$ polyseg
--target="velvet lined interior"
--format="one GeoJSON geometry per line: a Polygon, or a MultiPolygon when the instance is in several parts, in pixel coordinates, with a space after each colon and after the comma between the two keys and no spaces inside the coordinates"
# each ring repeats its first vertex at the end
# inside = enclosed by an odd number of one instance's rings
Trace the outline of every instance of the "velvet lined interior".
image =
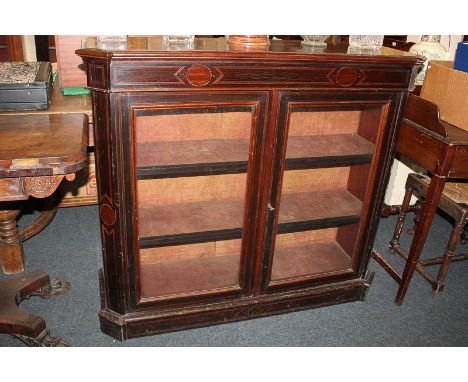
{"type": "Polygon", "coordinates": [[[189,177],[169,178],[160,179],[142,180],[137,181],[138,206],[176,204],[180,203],[201,202],[231,199],[244,199],[247,176],[246,174],[228,174],[224,175],[220,175],[189,177]]]}
{"type": "MultiPolygon", "coordinates": [[[[219,229],[242,228],[247,177],[246,173],[137,180],[137,194],[139,229],[139,237],[211,231],[219,229]]],[[[252,112],[225,112],[203,113],[193,113],[187,108],[188,114],[176,114],[137,116],[135,121],[136,147],[136,167],[167,166],[203,163],[230,162],[248,162],[252,124],[252,112]]],[[[241,239],[140,249],[140,290],[143,298],[238,286],[240,277],[241,239]]]]}
{"type": "MultiPolygon", "coordinates": [[[[139,238],[190,234],[243,228],[247,174],[209,175],[137,180],[139,238]]],[[[142,116],[136,117],[136,161],[138,167],[167,166],[190,164],[248,162],[252,116],[251,112],[223,112],[215,113],[175,114],[142,116]]],[[[140,249],[142,297],[148,297],[238,286],[241,249],[241,239],[140,249]]],[[[360,215],[370,165],[363,165],[284,171],[278,223],[283,224],[360,215]]],[[[358,156],[373,155],[375,138],[372,127],[381,113],[362,111],[291,112],[286,158],[312,158],[358,156]]],[[[272,280],[276,280],[341,271],[349,269],[359,224],[351,224],[344,227],[311,230],[277,235],[272,268],[272,280]]]]}
{"type": "Polygon", "coordinates": [[[289,136],[304,136],[319,135],[342,134],[355,134],[358,130],[359,122],[362,111],[358,110],[345,110],[341,111],[337,110],[331,111],[294,111],[290,114],[289,125],[289,136]]]}
{"type": "Polygon", "coordinates": [[[249,140],[252,127],[252,112],[222,112],[222,108],[218,108],[220,112],[206,113],[190,113],[190,108],[187,108],[187,114],[167,114],[144,116],[136,116],[135,123],[136,142],[141,143],[154,142],[207,140],[230,139],[241,139],[249,140]]]}
{"type": "MultiPolygon", "coordinates": [[[[163,142],[145,142],[137,145],[136,158],[137,167],[154,166],[165,166],[185,164],[212,163],[247,162],[249,155],[249,140],[223,140],[190,140],[178,142],[173,141],[163,142]]],[[[372,155],[374,145],[356,134],[334,134],[330,135],[305,136],[297,137],[291,136],[288,140],[286,158],[317,158],[333,156],[334,157],[350,155],[372,155]]]]}
{"type": "MultiPolygon", "coordinates": [[[[271,280],[275,281],[283,279],[341,271],[350,268],[351,264],[351,257],[352,253],[347,252],[336,238],[341,228],[332,228],[283,234],[278,234],[276,238],[275,249],[273,260],[271,280]]],[[[358,224],[350,225],[351,226],[358,226],[358,224]]]]}
{"type": "Polygon", "coordinates": [[[338,243],[334,241],[312,244],[306,244],[301,246],[291,247],[284,249],[278,246],[275,250],[271,279],[272,281],[284,279],[304,276],[321,274],[349,269],[351,265],[351,258],[338,243]]]}
{"type": "Polygon", "coordinates": [[[174,261],[166,262],[160,262],[142,265],[140,271],[140,280],[141,296],[144,298],[162,296],[187,292],[209,290],[217,288],[235,287],[239,285],[240,261],[239,254],[236,253],[232,255],[218,256],[207,256],[195,258],[185,258],[174,261]]]}
{"type": "MultiPolygon", "coordinates": [[[[159,206],[147,206],[139,208],[140,237],[162,236],[189,233],[242,228],[243,222],[243,200],[217,200],[201,202],[172,204],[159,206]]],[[[282,196],[279,223],[289,223],[333,218],[337,217],[359,215],[363,204],[355,197],[344,189],[333,189],[302,193],[285,194],[282,196]]]]}
{"type": "Polygon", "coordinates": [[[161,247],[142,249],[140,251],[140,264],[148,264],[166,262],[194,259],[210,256],[229,256],[241,254],[241,239],[236,239],[234,240],[229,240],[213,242],[182,245],[165,247],[161,247]]]}

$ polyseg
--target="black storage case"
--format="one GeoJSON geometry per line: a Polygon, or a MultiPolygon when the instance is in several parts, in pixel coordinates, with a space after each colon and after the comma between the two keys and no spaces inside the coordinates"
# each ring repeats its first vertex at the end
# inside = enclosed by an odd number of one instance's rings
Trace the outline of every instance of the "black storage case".
{"type": "Polygon", "coordinates": [[[0,65],[0,110],[9,110],[13,111],[46,109],[48,108],[52,87],[52,71],[50,62],[33,62],[29,63],[19,62],[2,62],[0,65]]]}

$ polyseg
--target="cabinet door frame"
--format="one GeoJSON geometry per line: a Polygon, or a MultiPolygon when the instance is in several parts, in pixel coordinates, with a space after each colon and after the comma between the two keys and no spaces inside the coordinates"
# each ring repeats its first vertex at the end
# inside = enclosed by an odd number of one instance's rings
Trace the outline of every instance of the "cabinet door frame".
{"type": "Polygon", "coordinates": [[[121,221],[126,227],[120,231],[127,233],[122,244],[126,272],[125,276],[128,294],[127,303],[130,311],[181,306],[247,295],[251,292],[257,253],[260,246],[258,242],[259,192],[262,176],[257,177],[252,174],[262,174],[263,149],[267,126],[267,119],[270,94],[266,91],[220,92],[199,91],[195,92],[156,92],[147,91],[141,92],[114,94],[115,125],[122,131],[122,159],[123,167],[118,175],[122,180],[125,206],[121,206],[122,214],[126,218],[121,221]],[[137,180],[133,120],[135,111],[150,108],[184,107],[191,108],[200,106],[213,107],[253,107],[249,162],[247,177],[242,244],[239,288],[230,287],[214,289],[204,292],[190,292],[154,298],[142,298],[139,287],[139,247],[137,213],[137,180]]]}
{"type": "Polygon", "coordinates": [[[406,93],[386,91],[378,93],[367,91],[339,92],[325,91],[321,92],[313,91],[308,92],[280,91],[278,95],[279,108],[276,129],[276,141],[271,145],[272,149],[273,166],[269,175],[269,194],[266,221],[264,245],[262,255],[262,270],[260,278],[260,293],[271,293],[332,283],[348,280],[357,277],[363,277],[369,260],[371,247],[375,235],[391,165],[395,150],[396,130],[402,114],[398,112],[406,98],[406,93]],[[302,105],[316,107],[340,108],[354,105],[365,107],[382,107],[384,113],[375,144],[375,148],[366,188],[366,195],[363,205],[356,242],[352,257],[352,265],[351,269],[320,277],[295,277],[290,280],[281,280],[271,283],[271,275],[279,213],[283,174],[285,169],[286,145],[289,129],[289,115],[293,107],[302,105]]]}

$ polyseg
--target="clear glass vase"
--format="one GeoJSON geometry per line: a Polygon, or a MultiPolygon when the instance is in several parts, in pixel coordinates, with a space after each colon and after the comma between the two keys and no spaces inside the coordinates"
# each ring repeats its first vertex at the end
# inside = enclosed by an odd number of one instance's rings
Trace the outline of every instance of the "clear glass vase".
{"type": "Polygon", "coordinates": [[[126,49],[127,45],[127,35],[97,35],[96,40],[97,48],[107,50],[122,50],[126,49]]]}
{"type": "Polygon", "coordinates": [[[326,47],[327,45],[324,41],[330,36],[328,35],[300,35],[303,39],[302,44],[306,46],[317,47],[326,47]]]}
{"type": "Polygon", "coordinates": [[[369,47],[370,48],[380,48],[383,44],[384,35],[350,35],[349,38],[349,43],[351,46],[355,46],[363,48],[369,47]]]}
{"type": "Polygon", "coordinates": [[[183,44],[188,45],[193,43],[194,41],[195,35],[164,35],[163,38],[163,43],[166,44],[183,44]]]}

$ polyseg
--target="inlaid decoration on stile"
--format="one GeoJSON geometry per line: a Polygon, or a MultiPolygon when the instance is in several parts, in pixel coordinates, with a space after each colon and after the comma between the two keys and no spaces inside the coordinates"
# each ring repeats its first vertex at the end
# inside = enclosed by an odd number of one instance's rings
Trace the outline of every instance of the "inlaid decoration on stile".
{"type": "Polygon", "coordinates": [[[362,81],[364,80],[366,76],[362,70],[357,70],[351,67],[344,67],[337,69],[330,73],[328,77],[331,81],[336,83],[342,86],[347,87],[362,81]]]}
{"type": "Polygon", "coordinates": [[[201,65],[197,65],[189,68],[186,75],[188,80],[192,85],[197,86],[202,86],[207,84],[210,82],[212,75],[211,70],[207,66],[201,65]]]}
{"type": "Polygon", "coordinates": [[[184,67],[173,75],[183,83],[187,83],[187,82],[193,86],[204,86],[218,83],[224,76],[222,70],[216,66],[196,65],[185,68],[184,67]]]}
{"type": "Polygon", "coordinates": [[[89,65],[88,66],[88,85],[92,87],[104,87],[106,84],[106,68],[104,65],[96,64],[91,64],[89,65]]]}
{"type": "Polygon", "coordinates": [[[102,221],[105,225],[110,226],[114,224],[116,218],[114,210],[109,204],[105,203],[101,205],[99,212],[100,212],[100,216],[102,221]]]}

